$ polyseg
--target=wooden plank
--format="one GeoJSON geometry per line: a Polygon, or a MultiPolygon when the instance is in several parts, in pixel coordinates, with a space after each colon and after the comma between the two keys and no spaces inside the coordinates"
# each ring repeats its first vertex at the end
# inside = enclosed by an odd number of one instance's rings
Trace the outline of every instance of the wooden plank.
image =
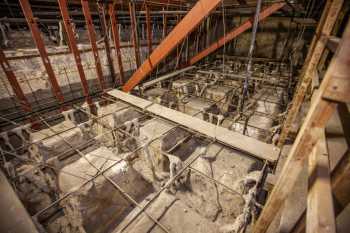
{"type": "Polygon", "coordinates": [[[314,147],[312,152],[309,157],[308,171],[309,171],[308,193],[307,200],[306,229],[306,233],[312,233],[316,232],[321,233],[332,233],[336,232],[335,220],[333,202],[331,185],[329,157],[326,142],[325,131],[322,127],[321,129],[316,130],[320,132],[318,143],[314,147]]]}
{"type": "Polygon", "coordinates": [[[314,77],[314,73],[320,60],[326,45],[325,40],[330,34],[338,17],[340,11],[343,4],[343,0],[334,0],[330,5],[329,10],[325,8],[322,18],[325,18],[325,22],[322,26],[316,30],[321,32],[320,33],[316,33],[313,40],[309,50],[309,53],[304,64],[302,75],[299,80],[298,86],[292,101],[291,107],[288,112],[288,114],[283,126],[280,138],[278,144],[279,148],[283,146],[287,138],[293,124],[297,116],[304,99],[308,87],[311,82],[312,78],[314,77]],[[315,44],[314,50],[313,48],[313,44],[315,44]]]}
{"type": "Polygon", "coordinates": [[[164,118],[198,132],[211,138],[215,138],[219,142],[231,147],[247,153],[260,159],[266,160],[270,162],[274,162],[277,161],[279,152],[273,145],[264,143],[255,139],[213,124],[207,122],[195,117],[186,114],[143,99],[118,90],[113,90],[108,92],[108,94],[119,99],[156,115],[164,118]]]}
{"type": "MultiPolygon", "coordinates": [[[[324,128],[329,119],[335,111],[337,103],[326,101],[323,97],[324,92],[334,80],[333,74],[335,69],[337,69],[339,65],[338,63],[343,61],[339,57],[350,54],[350,24],[348,24],[337,52],[333,58],[318,92],[315,100],[312,104],[301,128],[289,154],[277,183],[272,192],[258,220],[254,226],[253,233],[262,233],[266,231],[283,204],[288,194],[292,189],[301,170],[303,161],[307,158],[318,139],[314,129],[317,128],[324,128]]],[[[348,79],[350,79],[350,66],[347,67],[348,79]]],[[[346,88],[350,93],[350,85],[347,84],[346,88]]]]}

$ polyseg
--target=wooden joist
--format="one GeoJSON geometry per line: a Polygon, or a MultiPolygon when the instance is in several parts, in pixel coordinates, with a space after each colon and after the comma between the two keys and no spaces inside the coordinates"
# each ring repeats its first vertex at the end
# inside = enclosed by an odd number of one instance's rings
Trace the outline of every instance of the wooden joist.
{"type": "Polygon", "coordinates": [[[321,58],[326,45],[325,40],[326,42],[327,38],[331,33],[340,11],[343,4],[343,0],[335,0],[333,1],[328,1],[326,5],[321,19],[312,43],[309,49],[309,54],[308,54],[304,64],[302,75],[300,79],[295,93],[286,119],[283,125],[280,138],[278,144],[279,148],[283,146],[286,140],[299,111],[302,104],[308,88],[314,75],[314,73],[321,58]]]}
{"type": "Polygon", "coordinates": [[[331,185],[329,156],[326,143],[325,130],[324,128],[319,128],[316,130],[319,134],[319,139],[312,151],[309,157],[308,169],[309,171],[308,190],[307,205],[307,216],[306,233],[312,233],[316,232],[321,233],[327,233],[336,232],[335,220],[331,185]]]}
{"type": "Polygon", "coordinates": [[[108,92],[108,94],[143,110],[166,119],[207,136],[216,140],[221,143],[249,154],[260,159],[266,160],[270,162],[275,162],[278,158],[279,150],[276,150],[273,145],[264,143],[255,139],[227,129],[207,122],[200,119],[175,110],[171,109],[136,96],[134,96],[118,90],[113,90],[108,92]]]}
{"type": "Polygon", "coordinates": [[[330,91],[328,88],[338,81],[337,78],[338,76],[342,77],[342,89],[332,89],[332,96],[342,95],[342,93],[350,93],[350,57],[348,56],[350,53],[350,23],[347,27],[339,46],[338,49],[331,62],[319,89],[301,128],[289,154],[277,183],[269,197],[267,202],[258,220],[254,226],[253,233],[262,233],[266,231],[280,209],[281,209],[288,194],[292,189],[302,168],[302,164],[308,157],[319,139],[317,128],[324,128],[329,119],[335,111],[337,104],[336,102],[327,100],[326,90],[330,91]],[[337,77],[333,75],[337,73],[337,77]]]}

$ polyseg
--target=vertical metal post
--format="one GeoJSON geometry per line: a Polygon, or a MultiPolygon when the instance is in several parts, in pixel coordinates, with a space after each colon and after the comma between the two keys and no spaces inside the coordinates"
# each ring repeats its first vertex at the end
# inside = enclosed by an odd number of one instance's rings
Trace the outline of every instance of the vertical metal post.
{"type": "Polygon", "coordinates": [[[90,41],[93,54],[95,63],[96,72],[99,82],[100,87],[102,91],[105,89],[105,85],[103,75],[100,58],[99,57],[96,41],[96,36],[93,24],[89,7],[89,3],[88,0],[81,0],[82,7],[85,18],[85,21],[87,26],[89,39],[90,41]]]}
{"type": "Polygon", "coordinates": [[[106,56],[107,56],[107,59],[109,66],[110,75],[114,84],[113,86],[115,86],[116,82],[117,82],[115,78],[115,72],[113,64],[113,61],[111,57],[111,52],[109,41],[108,33],[107,29],[106,14],[106,6],[104,3],[98,2],[99,14],[99,19],[100,17],[102,35],[104,40],[106,56]]]}
{"type": "Polygon", "coordinates": [[[67,33],[70,50],[72,51],[76,64],[77,68],[81,81],[84,95],[88,104],[91,105],[92,103],[91,96],[90,98],[89,92],[88,85],[81,61],[80,53],[77,47],[76,40],[73,32],[72,27],[71,21],[68,13],[67,4],[66,0],[58,0],[59,6],[63,20],[65,28],[67,33]]]}
{"type": "Polygon", "coordinates": [[[115,49],[117,57],[119,71],[120,77],[120,84],[123,85],[125,81],[124,76],[124,72],[121,54],[120,45],[119,30],[117,22],[117,16],[115,12],[115,5],[113,4],[109,4],[109,13],[111,24],[112,31],[114,43],[115,45],[115,49]]]}
{"type": "Polygon", "coordinates": [[[132,35],[133,46],[135,51],[135,56],[137,68],[140,67],[141,63],[140,58],[140,53],[138,43],[138,36],[136,24],[135,6],[135,4],[131,2],[129,2],[129,10],[131,27],[132,35]]]}
{"type": "Polygon", "coordinates": [[[24,94],[12,69],[1,48],[0,51],[0,63],[3,70],[6,75],[9,82],[12,88],[22,107],[25,112],[30,112],[32,111],[31,106],[24,94]]]}
{"type": "Polygon", "coordinates": [[[261,8],[262,0],[258,0],[257,2],[253,25],[252,32],[251,43],[249,48],[248,57],[248,62],[247,66],[246,75],[244,82],[240,104],[240,109],[241,113],[243,111],[244,101],[248,91],[249,79],[251,78],[252,74],[252,60],[255,44],[256,36],[258,25],[260,12],[261,8]]]}
{"type": "Polygon", "coordinates": [[[152,30],[151,21],[150,12],[150,8],[147,4],[146,6],[146,16],[147,32],[147,37],[148,51],[149,57],[152,52],[152,30]]]}
{"type": "Polygon", "coordinates": [[[38,49],[41,58],[47,73],[51,86],[54,95],[61,104],[64,102],[64,98],[58,83],[52,67],[49,59],[42,37],[41,39],[40,31],[37,25],[36,21],[34,17],[28,0],[20,0],[20,4],[24,15],[27,21],[29,27],[31,31],[33,39],[38,49]]]}
{"type": "MultiPolygon", "coordinates": [[[[162,36],[163,40],[166,36],[167,32],[167,17],[163,12],[163,18],[162,16],[163,21],[163,25],[162,36]]],[[[163,11],[165,11],[165,8],[163,8],[163,11]]]]}

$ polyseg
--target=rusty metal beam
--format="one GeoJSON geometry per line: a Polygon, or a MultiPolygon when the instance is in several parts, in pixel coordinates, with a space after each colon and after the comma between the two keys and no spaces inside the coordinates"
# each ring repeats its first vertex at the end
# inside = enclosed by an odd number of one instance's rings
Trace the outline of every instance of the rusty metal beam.
{"type": "MultiPolygon", "coordinates": [[[[221,47],[225,44],[237,37],[239,35],[251,28],[253,24],[253,19],[248,19],[248,20],[236,28],[235,28],[222,37],[217,41],[211,44],[210,46],[191,58],[189,64],[192,65],[196,63],[221,47]]],[[[273,4],[266,8],[261,11],[259,15],[259,21],[260,21],[266,18],[287,4],[284,2],[279,2],[273,4]]]]}
{"type": "Polygon", "coordinates": [[[99,57],[96,41],[96,34],[94,28],[90,11],[89,7],[89,3],[88,0],[81,0],[82,7],[85,18],[89,39],[90,41],[93,54],[95,63],[96,72],[100,87],[102,91],[105,89],[105,85],[103,75],[100,58],[99,57]]]}
{"type": "Polygon", "coordinates": [[[67,1],[65,0],[58,0],[59,6],[63,20],[67,35],[70,49],[73,54],[79,75],[80,77],[84,95],[88,104],[91,106],[92,102],[91,98],[89,94],[88,84],[86,78],[81,61],[80,53],[77,47],[76,41],[72,28],[72,26],[67,7],[67,1]]]}
{"type": "Polygon", "coordinates": [[[124,76],[124,72],[121,54],[120,45],[119,32],[115,10],[115,5],[111,4],[109,4],[109,13],[111,24],[112,31],[114,43],[115,45],[115,50],[116,52],[118,65],[120,78],[120,84],[123,85],[125,81],[124,76]]]}
{"type": "Polygon", "coordinates": [[[131,2],[129,2],[129,9],[131,24],[132,40],[135,53],[135,57],[136,63],[137,68],[139,68],[141,63],[140,59],[140,55],[138,39],[138,32],[136,24],[135,6],[135,4],[131,2]]]}
{"type": "Polygon", "coordinates": [[[113,61],[111,57],[111,50],[109,42],[108,31],[107,27],[106,14],[106,6],[108,5],[100,2],[98,2],[98,6],[99,16],[101,23],[101,32],[104,40],[105,48],[106,55],[109,66],[109,69],[110,75],[114,84],[116,84],[115,73],[114,67],[113,65],[113,61]]]}
{"type": "Polygon", "coordinates": [[[128,82],[124,85],[123,90],[128,92],[136,86],[140,82],[169,54],[190,32],[210,14],[216,7],[221,1],[219,0],[199,0],[189,12],[174,28],[168,35],[152,53],[147,60],[146,59],[139,68],[132,76],[128,82]]]}
{"type": "Polygon", "coordinates": [[[146,6],[146,16],[147,32],[147,40],[149,55],[149,57],[152,52],[152,29],[150,13],[150,8],[147,4],[146,6]]]}
{"type": "Polygon", "coordinates": [[[0,63],[3,70],[12,88],[22,107],[25,112],[31,112],[32,110],[31,106],[19,84],[17,79],[6,57],[1,48],[0,49],[0,63]]]}
{"type": "Polygon", "coordinates": [[[28,23],[28,25],[31,31],[33,39],[38,49],[41,58],[47,73],[51,86],[54,95],[60,103],[64,103],[64,98],[57,80],[49,59],[44,43],[42,37],[41,39],[40,31],[37,25],[36,20],[34,17],[28,0],[20,0],[20,4],[24,15],[28,23]]]}

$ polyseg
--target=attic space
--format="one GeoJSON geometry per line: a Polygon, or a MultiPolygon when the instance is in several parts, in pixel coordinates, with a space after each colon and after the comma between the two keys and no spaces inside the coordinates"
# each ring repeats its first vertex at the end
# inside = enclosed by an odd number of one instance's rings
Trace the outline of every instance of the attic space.
{"type": "Polygon", "coordinates": [[[313,233],[347,233],[350,226],[350,26],[350,1],[344,0],[13,0],[0,0],[0,232],[17,233],[313,233]]]}

